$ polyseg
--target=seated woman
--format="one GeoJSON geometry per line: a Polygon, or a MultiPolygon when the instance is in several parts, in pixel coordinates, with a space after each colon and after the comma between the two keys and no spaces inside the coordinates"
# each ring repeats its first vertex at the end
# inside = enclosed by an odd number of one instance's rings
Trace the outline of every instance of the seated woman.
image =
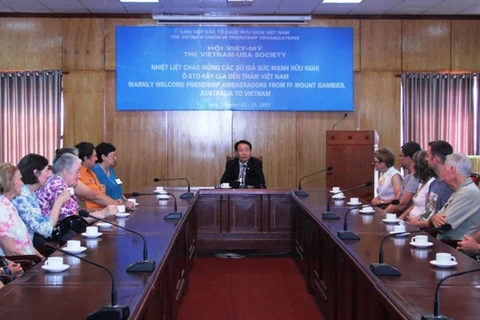
{"type": "Polygon", "coordinates": [[[418,189],[416,193],[412,198],[413,204],[410,208],[405,211],[399,218],[403,220],[409,221],[418,217],[425,211],[425,207],[428,200],[428,194],[431,183],[435,180],[436,176],[435,172],[428,166],[427,159],[427,151],[419,151],[414,154],[413,158],[414,164],[415,169],[414,176],[418,178],[420,183],[418,189]]]}
{"type": "MultiPolygon", "coordinates": [[[[101,184],[96,175],[92,170],[95,165],[98,158],[94,145],[88,142],[81,142],[75,146],[78,151],[78,156],[82,161],[80,181],[88,188],[104,195],[101,200],[93,199],[84,199],[87,209],[103,209],[106,205],[115,204],[115,205],[124,204],[123,199],[115,200],[106,195],[105,185],[101,184]]],[[[134,205],[129,202],[125,203],[127,209],[133,209],[134,205]]],[[[77,194],[77,187],[75,190],[77,194]]]]}
{"type": "MultiPolygon", "coordinates": [[[[35,191],[43,216],[49,216],[58,198],[64,191],[75,187],[79,181],[81,161],[78,157],[70,153],[64,153],[54,160],[53,169],[54,174],[49,177],[45,185],[35,191]]],[[[60,221],[66,218],[77,214],[80,208],[77,202],[76,196],[71,192],[68,200],[64,202],[60,209],[59,219],[60,221]]],[[[113,215],[117,212],[117,208],[115,205],[111,205],[100,211],[96,211],[91,214],[96,217],[105,218],[113,215]]]]}
{"type": "Polygon", "coordinates": [[[266,186],[265,178],[263,172],[263,168],[262,161],[251,156],[252,144],[245,140],[241,140],[236,142],[234,146],[236,157],[226,163],[225,171],[221,178],[220,183],[229,183],[231,187],[237,188],[238,187],[243,187],[252,186],[258,188],[265,188],[266,186]]]}
{"type": "Polygon", "coordinates": [[[43,257],[34,247],[29,233],[24,223],[20,217],[15,207],[11,201],[16,196],[20,194],[23,185],[20,172],[12,164],[4,163],[0,165],[0,255],[37,255],[42,258],[43,257]]]}
{"type": "Polygon", "coordinates": [[[377,196],[371,200],[371,204],[376,206],[391,202],[391,201],[399,198],[403,179],[401,174],[394,166],[395,157],[392,151],[387,148],[380,148],[374,152],[374,159],[373,164],[375,169],[381,173],[381,176],[378,181],[377,196]]]}
{"type": "MultiPolygon", "coordinates": [[[[64,203],[70,200],[70,194],[67,188],[60,194],[54,202],[49,215],[43,216],[35,191],[45,185],[48,179],[52,174],[46,158],[37,154],[28,154],[20,160],[17,167],[21,174],[24,185],[21,190],[21,194],[15,197],[12,201],[25,224],[33,240],[37,249],[38,247],[34,237],[35,233],[47,239],[52,233],[53,229],[58,222],[61,209],[64,203]]],[[[40,241],[39,245],[43,245],[40,241]]]]}
{"type": "Polygon", "coordinates": [[[115,200],[120,200],[125,203],[126,208],[134,208],[135,204],[127,200],[127,198],[123,195],[122,186],[122,182],[117,176],[113,168],[115,164],[116,158],[116,148],[112,144],[108,143],[101,143],[95,147],[97,157],[97,161],[96,165],[92,169],[96,175],[101,184],[105,185],[106,194],[111,198],[115,200]]]}

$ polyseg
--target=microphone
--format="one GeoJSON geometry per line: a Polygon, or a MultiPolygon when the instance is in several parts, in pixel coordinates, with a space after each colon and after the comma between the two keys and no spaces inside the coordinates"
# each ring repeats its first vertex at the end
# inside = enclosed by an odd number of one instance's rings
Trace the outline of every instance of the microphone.
{"type": "Polygon", "coordinates": [[[181,200],[182,199],[186,199],[193,198],[193,194],[190,190],[190,183],[188,179],[184,178],[154,178],[154,182],[167,181],[185,180],[187,183],[187,192],[180,195],[181,200]]]}
{"type": "Polygon", "coordinates": [[[337,216],[337,215],[330,211],[330,201],[331,199],[334,195],[342,193],[348,191],[363,187],[367,187],[372,185],[372,182],[369,181],[364,184],[357,186],[341,191],[334,193],[331,194],[327,200],[327,207],[326,211],[322,214],[322,219],[335,219],[337,220],[341,218],[337,216]]]}
{"type": "Polygon", "coordinates": [[[307,197],[310,195],[306,192],[301,190],[303,189],[302,188],[301,184],[302,180],[306,178],[326,171],[330,171],[334,169],[332,168],[334,167],[330,166],[325,169],[307,175],[300,178],[298,185],[298,191],[295,191],[295,195],[299,196],[300,197],[307,197]]]}
{"type": "MultiPolygon", "coordinates": [[[[175,195],[171,193],[167,192],[165,193],[168,195],[169,195],[173,196],[174,202],[174,212],[168,214],[164,216],[164,220],[177,220],[182,218],[182,212],[178,212],[177,205],[177,201],[175,195]]],[[[143,193],[133,192],[132,195],[134,197],[142,196],[147,195],[158,195],[155,193],[143,193]]]]}
{"type": "MultiPolygon", "coordinates": [[[[400,271],[396,268],[388,264],[384,263],[383,252],[383,245],[386,239],[392,236],[400,234],[398,233],[391,233],[383,238],[380,245],[379,256],[379,263],[373,263],[370,265],[370,269],[375,275],[380,276],[399,276],[401,275],[400,271]]],[[[448,231],[453,227],[449,224],[445,224],[439,227],[426,228],[418,230],[401,232],[399,233],[404,234],[410,234],[422,232],[427,231],[440,231],[444,232],[448,231]]]]}
{"type": "Polygon", "coordinates": [[[332,131],[334,131],[337,124],[344,120],[348,115],[348,113],[345,113],[344,116],[333,125],[332,131]]]}
{"type": "MultiPolygon", "coordinates": [[[[347,230],[347,217],[348,213],[352,211],[360,208],[369,207],[379,207],[377,204],[376,206],[370,205],[362,205],[360,206],[355,206],[351,208],[345,213],[344,218],[343,231],[338,231],[337,234],[340,239],[345,240],[360,240],[360,237],[356,234],[347,230]]],[[[389,204],[394,204],[394,205],[399,203],[399,200],[395,199],[388,203],[389,204]]],[[[386,204],[385,203],[380,205],[382,206],[386,204]]]]}
{"type": "Polygon", "coordinates": [[[128,231],[137,235],[141,237],[143,241],[143,261],[139,261],[132,264],[127,268],[126,272],[151,272],[155,269],[156,263],[155,261],[149,261],[148,258],[147,246],[145,238],[139,233],[133,230],[124,227],[104,219],[93,216],[86,210],[79,210],[78,214],[82,217],[86,218],[90,217],[110,224],[118,228],[128,231]]]}
{"type": "Polygon", "coordinates": [[[440,308],[439,293],[440,285],[446,280],[453,277],[460,276],[466,274],[480,271],[480,268],[475,268],[477,269],[473,269],[465,271],[452,274],[445,277],[441,279],[438,283],[436,287],[433,311],[433,314],[424,316],[421,317],[422,320],[432,320],[436,319],[445,320],[450,320],[452,319],[442,315],[440,315],[440,308]]]}
{"type": "Polygon", "coordinates": [[[115,283],[114,278],[111,272],[104,266],[66,251],[46,242],[45,246],[56,251],[62,252],[67,255],[75,257],[79,259],[102,269],[106,271],[109,275],[111,279],[111,305],[103,307],[87,316],[87,320],[100,320],[107,319],[124,320],[128,319],[130,314],[130,310],[128,306],[117,305],[117,293],[115,287],[115,283]]]}

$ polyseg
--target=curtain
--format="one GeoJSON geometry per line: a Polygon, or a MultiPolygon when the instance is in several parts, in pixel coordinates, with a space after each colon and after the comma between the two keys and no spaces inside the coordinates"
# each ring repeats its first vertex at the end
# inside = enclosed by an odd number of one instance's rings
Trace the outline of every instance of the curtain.
{"type": "Polygon", "coordinates": [[[62,71],[50,71],[2,72],[0,77],[0,161],[15,164],[25,155],[29,153],[36,153],[51,158],[55,150],[61,146],[62,140],[62,71]]]}
{"type": "Polygon", "coordinates": [[[465,74],[410,73],[402,74],[402,118],[403,142],[416,141],[424,148],[428,147],[428,142],[439,139],[447,141],[451,144],[455,151],[472,155],[475,149],[474,142],[474,135],[475,129],[473,89],[475,75],[471,73],[465,74]]]}

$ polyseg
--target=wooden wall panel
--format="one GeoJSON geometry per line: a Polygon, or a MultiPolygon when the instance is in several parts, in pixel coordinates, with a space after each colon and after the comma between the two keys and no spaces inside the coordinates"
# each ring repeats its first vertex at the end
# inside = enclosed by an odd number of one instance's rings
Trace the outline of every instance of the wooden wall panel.
{"type": "Polygon", "coordinates": [[[361,98],[361,115],[360,126],[362,130],[376,130],[379,135],[379,147],[388,147],[396,151],[400,145],[400,78],[396,77],[394,72],[362,72],[361,79],[361,88],[360,92],[361,98]]]}
{"type": "Polygon", "coordinates": [[[125,26],[158,25],[155,21],[151,19],[124,19],[106,18],[105,21],[105,70],[116,70],[116,63],[115,54],[116,50],[115,48],[116,44],[115,39],[115,26],[125,26]]]}
{"type": "Polygon", "coordinates": [[[295,112],[233,112],[233,138],[229,149],[233,155],[233,146],[236,141],[244,139],[252,143],[252,154],[258,156],[263,156],[263,161],[264,173],[267,187],[293,187],[295,184],[296,155],[294,151],[296,146],[295,137],[295,112]]]}
{"type": "Polygon", "coordinates": [[[63,77],[64,89],[64,145],[71,146],[83,141],[95,142],[102,141],[104,133],[104,123],[105,75],[103,71],[73,71],[63,77]]]}
{"type": "Polygon", "coordinates": [[[86,19],[78,18],[74,19],[71,18],[67,19],[63,19],[63,68],[67,70],[104,70],[104,19],[98,18],[86,19]]]}
{"type": "MultiPolygon", "coordinates": [[[[336,122],[344,116],[343,112],[300,112],[296,114],[296,136],[297,146],[295,151],[296,159],[296,174],[297,178],[293,186],[288,186],[296,189],[298,186],[298,180],[303,176],[322,170],[326,168],[326,131],[331,130],[336,122]]],[[[319,174],[307,179],[302,182],[302,187],[308,188],[319,187],[325,187],[326,183],[326,174],[319,174]]],[[[355,117],[350,113],[348,117],[338,124],[335,129],[338,130],[355,130],[355,117]]]]}
{"type": "Polygon", "coordinates": [[[452,21],[452,65],[451,69],[455,71],[480,71],[480,60],[479,56],[480,50],[480,20],[460,20],[458,21],[452,21]]]}
{"type": "MultiPolygon", "coordinates": [[[[168,145],[167,164],[168,172],[163,172],[163,177],[174,178],[183,177],[188,179],[193,186],[214,186],[220,184],[220,179],[225,167],[225,161],[231,147],[230,142],[232,139],[232,111],[169,111],[167,116],[168,118],[168,145]]],[[[168,185],[181,186],[185,186],[185,182],[181,181],[177,183],[169,181],[168,185]]]]}
{"type": "Polygon", "coordinates": [[[360,21],[356,19],[350,19],[352,20],[344,19],[314,19],[309,24],[310,27],[353,27],[354,34],[353,39],[354,37],[354,71],[360,71],[360,21]]]}
{"type": "Polygon", "coordinates": [[[450,43],[451,37],[451,29],[449,20],[402,20],[402,34],[403,32],[402,43],[402,72],[434,71],[447,70],[451,68],[451,47],[450,43]]]}
{"type": "Polygon", "coordinates": [[[0,70],[41,70],[62,69],[62,20],[58,18],[29,18],[0,18],[0,42],[1,46],[0,55],[0,70]]]}
{"type": "Polygon", "coordinates": [[[360,32],[361,36],[360,43],[360,62],[362,71],[370,70],[374,71],[388,71],[393,70],[397,71],[401,70],[401,48],[402,38],[401,20],[361,20],[360,25],[360,32]]]}

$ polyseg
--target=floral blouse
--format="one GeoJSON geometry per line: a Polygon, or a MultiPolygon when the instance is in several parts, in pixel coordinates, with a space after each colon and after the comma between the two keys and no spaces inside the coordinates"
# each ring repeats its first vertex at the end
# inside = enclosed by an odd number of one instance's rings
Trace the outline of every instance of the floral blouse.
{"type": "MultiPolygon", "coordinates": [[[[35,254],[35,250],[33,246],[32,240],[24,223],[19,216],[17,211],[14,205],[4,196],[0,194],[0,237],[8,237],[13,239],[15,244],[16,249],[22,254],[26,255],[35,254]]],[[[0,255],[4,256],[6,254],[0,246],[0,255]]]]}
{"type": "MultiPolygon", "coordinates": [[[[61,192],[68,188],[68,187],[64,180],[60,176],[53,174],[55,175],[50,176],[45,185],[35,191],[42,213],[43,217],[48,217],[55,202],[61,192]]],[[[60,221],[67,217],[78,213],[79,207],[77,200],[75,195],[72,195],[70,199],[61,207],[61,211],[59,217],[59,221],[60,221]]]]}
{"type": "Polygon", "coordinates": [[[21,194],[16,197],[12,201],[16,208],[20,217],[25,224],[29,232],[32,240],[35,232],[47,238],[51,235],[53,228],[52,221],[50,215],[46,216],[43,215],[36,194],[32,193],[27,185],[24,185],[21,190],[21,194]]]}

